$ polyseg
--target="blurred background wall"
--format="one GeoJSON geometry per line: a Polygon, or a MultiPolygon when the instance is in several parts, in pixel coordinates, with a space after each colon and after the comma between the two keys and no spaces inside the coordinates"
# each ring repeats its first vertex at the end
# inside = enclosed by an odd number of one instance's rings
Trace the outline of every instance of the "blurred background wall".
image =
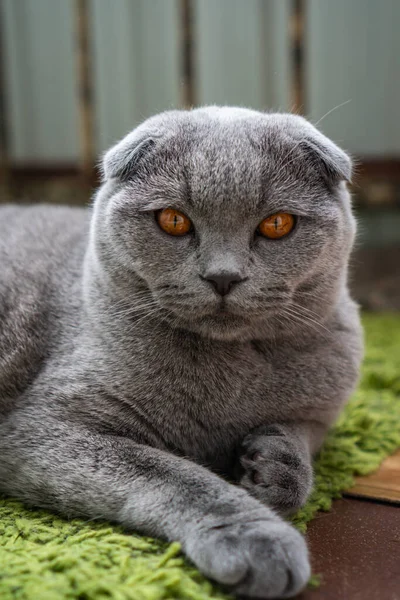
{"type": "Polygon", "coordinates": [[[149,115],[165,109],[202,104],[237,104],[264,110],[275,109],[302,113],[356,158],[358,166],[353,191],[361,225],[360,244],[365,250],[355,262],[362,265],[358,278],[368,290],[372,276],[386,282],[375,287],[375,302],[370,291],[359,293],[372,306],[393,302],[400,286],[397,279],[400,261],[400,35],[400,0],[0,0],[0,85],[1,201],[55,201],[81,204],[87,202],[96,180],[95,160],[100,153],[149,115]],[[387,287],[389,277],[391,293],[376,291],[387,287]]]}
{"type": "MultiPolygon", "coordinates": [[[[323,131],[357,156],[377,158],[400,156],[400,35],[400,2],[396,0],[309,0],[303,3],[306,15],[304,31],[304,106],[295,106],[316,122],[337,105],[346,103],[321,121],[323,131]]],[[[10,160],[15,164],[40,163],[64,165],[79,160],[79,151],[75,31],[77,3],[73,0],[2,0],[2,24],[4,75],[4,101],[8,110],[7,128],[10,160]]],[[[93,69],[93,99],[96,124],[95,141],[96,152],[102,151],[147,116],[165,109],[180,106],[182,101],[182,3],[178,0],[90,0],[88,4],[90,47],[93,69]]],[[[291,81],[293,35],[290,29],[294,3],[290,0],[192,0],[192,32],[195,49],[193,74],[196,104],[225,103],[249,106],[260,109],[291,110],[295,102],[291,81]]]]}

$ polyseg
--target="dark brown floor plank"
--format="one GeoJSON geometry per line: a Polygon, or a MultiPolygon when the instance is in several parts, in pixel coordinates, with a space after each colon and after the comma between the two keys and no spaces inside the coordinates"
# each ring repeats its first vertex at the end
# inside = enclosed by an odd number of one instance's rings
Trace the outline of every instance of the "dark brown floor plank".
{"type": "Polygon", "coordinates": [[[317,590],[308,590],[299,596],[297,600],[400,600],[400,506],[346,498],[334,502],[331,512],[319,514],[309,526],[307,536],[312,559],[313,572],[322,575],[322,584],[317,590]]]}

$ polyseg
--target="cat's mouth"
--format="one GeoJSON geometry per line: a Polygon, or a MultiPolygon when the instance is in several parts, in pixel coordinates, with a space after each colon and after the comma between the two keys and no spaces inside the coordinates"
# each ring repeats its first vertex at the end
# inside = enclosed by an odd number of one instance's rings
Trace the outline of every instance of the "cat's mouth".
{"type": "Polygon", "coordinates": [[[208,315],[215,319],[230,320],[241,318],[244,316],[242,310],[238,310],[238,307],[233,306],[228,303],[225,299],[221,299],[219,303],[215,308],[212,314],[208,315]]]}
{"type": "Polygon", "coordinates": [[[244,316],[241,311],[239,312],[231,307],[224,301],[222,300],[213,313],[208,315],[208,316],[212,321],[222,323],[228,323],[232,325],[239,320],[241,323],[244,316]]]}
{"type": "Polygon", "coordinates": [[[232,312],[228,307],[224,301],[223,299],[220,304],[218,306],[216,310],[216,314],[220,316],[224,316],[228,315],[232,316],[232,312]]]}
{"type": "Polygon", "coordinates": [[[233,331],[239,328],[250,325],[249,312],[244,309],[243,306],[239,306],[230,300],[221,297],[218,301],[204,305],[198,304],[195,309],[187,304],[181,305],[164,304],[165,313],[164,316],[168,321],[170,315],[173,320],[177,317],[190,328],[192,327],[207,330],[211,329],[216,331],[221,329],[225,330],[228,329],[233,331]]]}
{"type": "Polygon", "coordinates": [[[244,337],[248,337],[247,333],[252,325],[252,322],[247,312],[234,305],[230,306],[230,303],[223,301],[213,306],[198,307],[195,311],[191,306],[191,310],[183,311],[171,310],[165,311],[164,318],[174,326],[179,326],[196,332],[211,338],[222,340],[231,340],[244,337]]]}

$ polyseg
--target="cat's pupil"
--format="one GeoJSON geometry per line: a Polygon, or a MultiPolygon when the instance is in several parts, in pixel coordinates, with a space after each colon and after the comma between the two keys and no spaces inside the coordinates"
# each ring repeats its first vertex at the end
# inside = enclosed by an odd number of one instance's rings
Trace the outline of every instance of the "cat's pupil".
{"type": "Polygon", "coordinates": [[[178,220],[176,215],[174,215],[174,228],[176,228],[177,224],[177,222],[178,220]]]}

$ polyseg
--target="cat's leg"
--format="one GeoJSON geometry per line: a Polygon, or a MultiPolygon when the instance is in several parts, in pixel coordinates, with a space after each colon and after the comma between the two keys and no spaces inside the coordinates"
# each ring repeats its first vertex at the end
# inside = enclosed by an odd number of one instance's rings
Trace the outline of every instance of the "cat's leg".
{"type": "Polygon", "coordinates": [[[98,434],[76,423],[70,424],[33,409],[15,414],[0,424],[0,490],[31,504],[59,511],[68,516],[82,515],[116,521],[143,533],[181,542],[184,551],[203,573],[221,583],[229,585],[233,592],[256,598],[285,598],[294,595],[306,584],[310,573],[306,546],[301,534],[238,486],[231,485],[206,469],[187,460],[154,448],[138,444],[127,438],[98,434]]]}
{"type": "Polygon", "coordinates": [[[326,432],[326,427],[319,423],[311,422],[301,422],[263,426],[256,429],[246,436],[239,448],[235,472],[235,476],[242,486],[252,495],[265,504],[277,510],[282,514],[290,514],[304,505],[311,490],[313,481],[312,456],[319,449],[326,432]]]}

